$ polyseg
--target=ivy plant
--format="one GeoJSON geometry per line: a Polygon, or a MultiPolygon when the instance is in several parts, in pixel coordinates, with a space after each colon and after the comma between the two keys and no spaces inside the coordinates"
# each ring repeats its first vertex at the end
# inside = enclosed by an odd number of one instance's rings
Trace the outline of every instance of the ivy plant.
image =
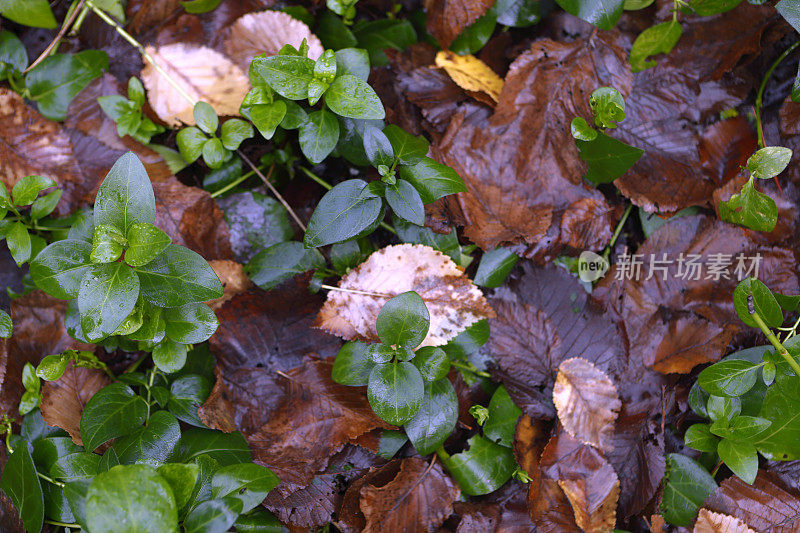
{"type": "Polygon", "coordinates": [[[252,126],[244,120],[233,118],[226,121],[219,128],[219,119],[217,113],[210,104],[201,101],[194,106],[193,113],[197,126],[187,127],[178,132],[176,140],[180,153],[187,163],[192,163],[202,156],[204,162],[212,169],[219,169],[226,162],[232,158],[232,152],[238,149],[242,142],[254,135],[252,126]],[[220,136],[216,136],[220,128],[220,136]]]}
{"type": "Polygon", "coordinates": [[[217,321],[213,312],[204,302],[222,296],[222,286],[214,271],[198,253],[171,242],[170,237],[155,225],[156,207],[152,186],[143,165],[135,154],[128,152],[116,162],[100,186],[92,215],[82,217],[69,231],[68,238],[54,242],[43,249],[31,264],[30,271],[34,284],[52,296],[70,301],[66,322],[68,332],[78,340],[150,350],[157,367],[166,372],[176,372],[186,361],[187,345],[203,342],[216,330],[217,321]]]}
{"type": "Polygon", "coordinates": [[[143,114],[142,108],[145,102],[145,92],[142,83],[135,77],[131,77],[128,83],[127,92],[128,98],[118,95],[110,95],[98,97],[98,102],[106,115],[116,123],[118,135],[122,137],[127,135],[144,144],[149,144],[152,136],[164,132],[164,127],[155,123],[143,114]]]}

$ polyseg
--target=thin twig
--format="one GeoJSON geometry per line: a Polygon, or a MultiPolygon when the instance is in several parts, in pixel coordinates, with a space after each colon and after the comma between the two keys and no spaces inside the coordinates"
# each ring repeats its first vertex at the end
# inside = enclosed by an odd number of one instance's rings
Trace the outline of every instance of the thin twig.
{"type": "Polygon", "coordinates": [[[31,70],[49,56],[53,49],[59,44],[82,9],[87,0],[81,0],[67,19],[64,22],[58,34],[55,38],[39,56],[36,60],[27,67],[23,72],[24,75],[31,70]]]}
{"type": "MultiPolygon", "coordinates": [[[[279,201],[286,209],[304,233],[306,231],[306,227],[288,203],[271,183],[268,176],[266,178],[263,174],[253,162],[239,150],[237,152],[241,159],[250,167],[252,171],[256,173],[279,201]]],[[[271,174],[273,167],[272,165],[269,170],[270,175],[271,174]]]]}
{"type": "Polygon", "coordinates": [[[331,291],[337,291],[356,294],[381,298],[391,299],[394,296],[391,295],[355,289],[350,289],[332,286],[330,285],[323,284],[319,287],[331,291]]]}

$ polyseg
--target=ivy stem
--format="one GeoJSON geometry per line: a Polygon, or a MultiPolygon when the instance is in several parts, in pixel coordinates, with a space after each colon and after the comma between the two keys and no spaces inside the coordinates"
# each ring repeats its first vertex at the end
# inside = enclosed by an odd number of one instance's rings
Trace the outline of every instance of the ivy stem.
{"type": "Polygon", "coordinates": [[[790,355],[788,351],[769,328],[757,312],[753,310],[750,314],[753,319],[779,354],[784,358],[798,377],[800,377],[800,366],[794,358],[790,355]]]}
{"type": "Polygon", "coordinates": [[[155,367],[153,367],[150,372],[150,375],[148,383],[147,392],[147,413],[146,417],[145,426],[147,426],[149,422],[150,415],[151,409],[151,389],[153,385],[154,381],[155,373],[155,367]]]}
{"type": "Polygon", "coordinates": [[[65,487],[65,484],[61,482],[55,480],[37,471],[37,475],[42,479],[54,485],[61,487],[61,488],[65,487]]]}
{"type": "Polygon", "coordinates": [[[616,241],[621,233],[623,227],[633,208],[633,204],[632,203],[628,205],[616,227],[611,239],[605,249],[603,253],[603,257],[607,260],[614,245],[615,245],[616,241]]]}
{"type": "Polygon", "coordinates": [[[265,176],[251,160],[238,149],[237,152],[241,159],[245,161],[248,165],[269,189],[272,193],[284,207],[304,233],[306,231],[306,227],[288,203],[272,184],[269,179],[274,168],[274,164],[270,166],[267,177],[265,176]]]}
{"type": "Polygon", "coordinates": [[[797,320],[793,325],[791,328],[777,328],[783,331],[787,331],[788,332],[783,340],[783,342],[785,342],[794,335],[796,331],[800,325],[800,315],[797,320]]]}
{"type": "Polygon", "coordinates": [[[25,74],[41,63],[44,59],[50,55],[53,50],[57,47],[81,11],[84,4],[89,0],[80,0],[76,7],[71,12],[62,25],[59,32],[55,38],[39,56],[36,60],[27,67],[22,73],[25,74]]]}
{"type": "Polygon", "coordinates": [[[227,192],[232,189],[239,185],[254,175],[255,175],[255,172],[251,170],[241,176],[232,182],[218,190],[210,194],[211,198],[216,198],[227,192]]]}
{"type": "Polygon", "coordinates": [[[773,63],[767,71],[758,90],[755,102],[755,113],[757,125],[758,137],[758,143],[760,149],[765,147],[761,117],[761,110],[763,102],[763,94],[768,81],[770,78],[773,72],[784,59],[800,45],[800,41],[797,41],[784,51],[773,63]]]}
{"type": "Polygon", "coordinates": [[[462,370],[467,371],[478,376],[486,378],[490,378],[491,376],[488,372],[482,371],[478,369],[473,365],[464,363],[456,360],[451,360],[451,365],[462,370]]]}
{"type": "MultiPolygon", "coordinates": [[[[300,169],[305,175],[323,187],[327,190],[331,190],[333,186],[323,179],[305,167],[301,166],[300,169]]],[[[397,236],[397,231],[392,227],[385,222],[381,220],[380,226],[391,233],[397,236]]]]}
{"type": "Polygon", "coordinates": [[[450,459],[450,455],[444,450],[443,446],[439,446],[436,450],[435,452],[436,454],[443,462],[450,459]]]}
{"type": "Polygon", "coordinates": [[[81,529],[81,525],[74,523],[67,523],[46,519],[45,518],[44,523],[51,525],[75,529],[81,529]]]}

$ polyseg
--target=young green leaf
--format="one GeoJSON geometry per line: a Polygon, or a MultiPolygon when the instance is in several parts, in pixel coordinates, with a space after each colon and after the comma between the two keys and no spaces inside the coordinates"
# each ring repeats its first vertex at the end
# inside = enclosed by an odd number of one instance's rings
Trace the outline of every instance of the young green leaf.
{"type": "Polygon", "coordinates": [[[705,500],[718,486],[711,475],[700,465],[688,457],[677,453],[673,453],[666,456],[666,471],[661,506],[661,513],[668,523],[679,526],[689,526],[694,519],[700,506],[705,500]]]}
{"type": "Polygon", "coordinates": [[[92,396],[85,406],[80,422],[80,432],[83,443],[86,450],[93,450],[110,439],[126,435],[132,432],[144,423],[147,413],[147,405],[143,398],[137,395],[127,385],[120,383],[115,383],[105,387],[92,396]]]}
{"type": "Polygon", "coordinates": [[[426,455],[436,450],[444,442],[454,429],[458,418],[458,400],[452,384],[446,379],[441,379],[436,381],[425,384],[425,391],[422,406],[415,416],[404,424],[404,428],[414,447],[420,455],[426,455]]]}
{"type": "Polygon", "coordinates": [[[170,388],[171,397],[168,403],[168,409],[180,420],[186,423],[199,427],[205,427],[205,425],[199,418],[197,413],[199,406],[203,404],[210,393],[211,389],[211,385],[205,377],[193,374],[189,374],[176,379],[172,384],[170,388]]]}
{"type": "MultiPolygon", "coordinates": [[[[199,467],[195,464],[167,463],[156,468],[159,475],[167,481],[175,498],[176,508],[180,511],[189,501],[191,496],[199,475],[199,467]]],[[[162,413],[165,411],[160,411],[157,413],[162,413]]]]}
{"type": "Polygon", "coordinates": [[[222,468],[215,473],[211,481],[211,498],[222,498],[229,497],[240,500],[242,504],[241,512],[246,513],[261,503],[270,491],[278,485],[280,481],[276,475],[266,467],[252,463],[242,463],[244,464],[230,465],[222,468]]]}
{"type": "Polygon", "coordinates": [[[617,128],[617,122],[624,120],[625,116],[625,105],[624,100],[619,91],[612,87],[602,87],[595,90],[591,95],[589,101],[593,113],[596,126],[607,128],[617,128]]]}
{"type": "Polygon", "coordinates": [[[195,161],[202,155],[204,145],[208,138],[199,128],[193,127],[187,127],[180,130],[176,136],[176,141],[180,154],[187,163],[191,163],[195,161]]]}
{"type": "Polygon", "coordinates": [[[633,72],[641,71],[656,65],[656,62],[648,59],[650,57],[661,53],[666,54],[670,53],[680,39],[682,32],[682,26],[674,19],[667,22],[655,25],[643,31],[636,39],[633,44],[630,54],[630,63],[633,72]]]}
{"type": "Polygon", "coordinates": [[[25,225],[21,222],[14,222],[7,230],[5,236],[8,248],[17,266],[20,266],[29,260],[31,256],[31,237],[25,225]]]}
{"type": "Polygon", "coordinates": [[[24,206],[32,204],[40,192],[50,187],[56,186],[56,182],[49,177],[36,175],[22,177],[12,188],[12,195],[14,203],[19,206],[24,206]]]}
{"type": "Polygon", "coordinates": [[[237,150],[243,141],[249,138],[253,137],[254,133],[251,125],[247,122],[243,120],[234,118],[226,121],[222,126],[220,139],[224,147],[229,150],[237,150]]]}
{"type": "Polygon", "coordinates": [[[185,365],[188,349],[186,345],[179,343],[167,338],[165,338],[154,347],[152,353],[153,362],[158,369],[167,373],[173,373],[178,371],[185,365]]]}
{"type": "Polygon", "coordinates": [[[726,438],[721,440],[718,445],[717,450],[719,457],[731,470],[735,474],[748,484],[752,484],[755,480],[758,469],[758,458],[756,448],[750,443],[734,441],[726,438]]]}
{"type": "Polygon", "coordinates": [[[383,132],[390,142],[393,149],[394,155],[403,165],[415,165],[421,161],[427,154],[429,149],[429,143],[424,137],[411,135],[401,128],[395,125],[387,125],[383,130],[383,132]]]}
{"type": "Polygon", "coordinates": [[[193,111],[193,115],[198,127],[206,133],[213,136],[216,132],[219,126],[219,122],[217,114],[213,107],[208,102],[200,101],[195,104],[193,111]]]}
{"type": "Polygon", "coordinates": [[[730,438],[737,441],[742,440],[751,440],[755,438],[760,434],[771,426],[772,422],[763,418],[751,416],[737,416],[730,421],[729,427],[731,434],[730,438]]]}
{"type": "Polygon", "coordinates": [[[300,100],[308,98],[308,86],[314,78],[314,61],[305,57],[282,55],[267,57],[262,55],[254,58],[251,67],[276,92],[282,96],[291,100],[300,100]]]}
{"type": "Polygon", "coordinates": [[[410,182],[400,179],[393,185],[386,186],[385,195],[386,201],[394,211],[396,215],[412,223],[420,226],[424,225],[425,219],[424,205],[418,192],[410,182]]]}
{"type": "Polygon", "coordinates": [[[36,370],[36,374],[38,377],[47,381],[56,381],[62,376],[65,371],[70,358],[65,354],[55,354],[46,356],[41,360],[36,370]]]}
{"type": "Polygon", "coordinates": [[[36,101],[40,113],[51,120],[61,121],[65,119],[68,107],[73,98],[93,80],[101,75],[103,71],[108,70],[109,62],[106,52],[98,50],[85,50],[75,54],[54,54],[46,58],[29,72],[25,79],[25,83],[32,99],[36,101]]]}
{"type": "Polygon", "coordinates": [[[174,496],[168,482],[151,467],[144,465],[118,465],[108,471],[97,475],[90,485],[86,499],[86,517],[87,525],[91,531],[112,531],[122,533],[133,533],[144,531],[178,532],[177,509],[174,496]]]}
{"type": "Polygon", "coordinates": [[[155,200],[152,186],[144,166],[139,158],[132,152],[128,152],[119,158],[106,176],[97,193],[94,210],[94,226],[105,224],[116,226],[125,234],[134,223],[142,223],[153,224],[155,219],[155,200]]]}
{"type": "MultiPolygon", "coordinates": [[[[276,129],[282,122],[287,114],[287,103],[281,100],[278,100],[270,104],[262,104],[254,105],[250,113],[250,117],[253,123],[265,139],[272,139],[276,129]]],[[[300,127],[299,123],[293,127],[300,127]]],[[[304,117],[302,123],[308,118],[304,117]]]]}
{"type": "Polygon", "coordinates": [[[369,56],[367,51],[359,48],[343,47],[339,47],[340,49],[336,50],[335,55],[337,72],[341,74],[349,74],[354,75],[366,82],[369,76],[370,70],[369,56]]]}
{"type": "Polygon", "coordinates": [[[78,296],[78,305],[81,316],[81,328],[88,339],[97,341],[113,333],[117,329],[133,310],[139,295],[140,283],[139,279],[132,268],[122,262],[96,264],[86,271],[81,280],[78,296]]]}
{"type": "Polygon", "coordinates": [[[419,294],[413,291],[408,291],[392,298],[385,303],[378,314],[375,325],[378,336],[384,344],[415,348],[426,338],[430,324],[430,315],[427,307],[419,294]]]}
{"type": "Polygon", "coordinates": [[[708,424],[694,424],[687,429],[684,440],[686,446],[699,451],[711,453],[716,453],[719,438],[711,433],[708,424]]]}
{"type": "Polygon", "coordinates": [[[320,110],[309,113],[307,122],[300,126],[299,133],[299,141],[302,152],[312,163],[316,164],[322,162],[335,148],[339,138],[339,124],[334,115],[324,110],[320,110]]]}
{"type": "Polygon", "coordinates": [[[769,146],[761,149],[757,151],[747,160],[746,167],[754,178],[759,179],[769,179],[781,173],[786,167],[790,161],[792,156],[792,150],[788,148],[776,146],[769,146]]]}
{"type": "Polygon", "coordinates": [[[589,141],[576,140],[580,158],[587,163],[588,169],[584,178],[594,184],[609,183],[625,174],[643,155],[644,151],[618,140],[599,131],[595,140],[589,141]]]}
{"type": "Polygon", "coordinates": [[[441,164],[428,157],[423,157],[417,164],[409,166],[401,166],[399,170],[400,177],[410,182],[416,188],[425,204],[431,203],[444,196],[461,192],[466,192],[467,188],[460,176],[452,168],[441,164]]]}
{"type": "Polygon", "coordinates": [[[448,471],[458,483],[463,493],[474,496],[486,494],[494,491],[510,479],[517,465],[511,448],[499,445],[479,435],[473,435],[468,441],[469,448],[460,453],[441,459],[448,471]]]}
{"type": "Polygon", "coordinates": [[[707,410],[709,417],[714,421],[728,421],[732,418],[739,415],[741,411],[741,400],[736,397],[722,397],[711,395],[709,398],[707,405],[707,410]]]}
{"type": "Polygon", "coordinates": [[[317,206],[309,222],[304,239],[305,246],[310,248],[323,246],[347,240],[357,236],[377,223],[383,217],[383,203],[381,199],[376,197],[364,198],[361,193],[368,184],[362,180],[354,179],[339,183],[324,195],[317,206]]]}
{"type": "Polygon", "coordinates": [[[738,224],[757,231],[770,232],[775,228],[777,221],[777,206],[772,198],[755,190],[752,177],[743,187],[739,193],[735,194],[728,200],[718,203],[718,209],[719,215],[722,220],[738,224]]]}
{"type": "Polygon", "coordinates": [[[126,238],[123,234],[116,226],[106,224],[96,225],[93,232],[92,249],[89,259],[94,263],[108,263],[115,262],[121,255],[127,242],[126,238]]]}
{"type": "Polygon", "coordinates": [[[501,385],[495,392],[492,397],[488,406],[489,416],[483,427],[485,437],[497,443],[508,447],[512,447],[517,422],[522,412],[513,402],[504,386],[501,385]]]}
{"type": "Polygon", "coordinates": [[[297,274],[324,267],[325,263],[324,258],[318,250],[305,248],[302,243],[291,241],[274,244],[256,254],[245,267],[245,271],[254,283],[264,290],[268,290],[291,278],[297,274]]]}
{"type": "Polygon", "coordinates": [[[423,378],[426,382],[434,382],[444,378],[447,374],[450,368],[450,360],[442,348],[430,346],[426,346],[418,349],[411,363],[418,368],[423,378]]]}
{"type": "MultiPolygon", "coordinates": [[[[142,426],[131,433],[116,440],[113,446],[107,453],[114,452],[117,464],[132,464],[137,462],[164,463],[176,449],[178,441],[181,435],[180,426],[176,418],[170,412],[161,410],[154,412],[147,422],[147,426],[142,426]]],[[[156,386],[151,389],[156,391],[156,386]]]]}
{"type": "Polygon", "coordinates": [[[144,300],[154,305],[162,307],[177,307],[188,303],[208,301],[223,296],[222,283],[209,265],[198,253],[181,246],[170,243],[164,251],[149,263],[135,269],[141,284],[141,293],[144,300]]]}
{"type": "Polygon", "coordinates": [[[575,117],[571,122],[571,133],[576,140],[588,141],[592,141],[597,138],[598,132],[594,128],[590,126],[584,118],[580,117],[575,117]]]}
{"type": "Polygon", "coordinates": [[[234,523],[242,508],[241,501],[231,498],[215,499],[203,501],[189,513],[183,525],[185,533],[197,533],[220,532],[228,531],[234,523]]]}
{"type": "Polygon", "coordinates": [[[124,258],[126,263],[133,267],[139,267],[145,265],[151,261],[167,247],[171,243],[171,239],[165,232],[151,224],[136,223],[131,226],[127,233],[127,247],[124,258]]]}
{"type": "Polygon", "coordinates": [[[358,341],[352,341],[344,344],[337,354],[332,369],[332,379],[337,383],[352,386],[363,386],[368,384],[369,380],[369,376],[375,364],[368,355],[368,346],[362,342],[358,341]]]}
{"type": "Polygon", "coordinates": [[[166,335],[175,342],[186,344],[195,344],[206,341],[217,330],[218,322],[213,310],[204,303],[191,303],[180,307],[165,310],[163,315],[166,323],[166,335]]]}
{"type": "Polygon", "coordinates": [[[475,284],[483,287],[492,288],[498,287],[504,283],[508,275],[519,260],[519,257],[508,249],[500,247],[485,253],[481,259],[474,280],[475,284]]]}
{"type": "Polygon", "coordinates": [[[760,365],[755,364],[743,359],[729,359],[715,364],[703,370],[698,377],[698,383],[710,394],[717,396],[723,396],[736,397],[741,396],[751,389],[755,384],[757,379],[757,372],[760,365]]]}
{"type": "Polygon", "coordinates": [[[220,139],[215,137],[207,140],[203,145],[203,161],[212,169],[218,169],[231,157],[231,153],[224,147],[220,139]]]}
{"type": "Polygon", "coordinates": [[[59,201],[63,193],[63,191],[59,189],[49,193],[42,197],[36,199],[32,205],[30,215],[33,220],[39,220],[52,213],[59,201]]]}
{"type": "Polygon", "coordinates": [[[401,425],[412,419],[420,409],[424,398],[424,383],[420,374],[416,367],[407,362],[396,362],[390,364],[378,365],[370,372],[367,394],[369,402],[376,414],[385,421],[395,425],[401,425]]]}
{"type": "Polygon", "coordinates": [[[781,308],[769,288],[756,278],[749,277],[741,281],[734,290],[733,301],[736,312],[742,322],[751,327],[760,327],[750,312],[750,299],[752,298],[753,310],[768,327],[779,327],[783,322],[783,314],[781,308]]]}
{"type": "Polygon", "coordinates": [[[364,150],[369,160],[373,166],[384,165],[391,166],[395,158],[393,147],[388,137],[377,127],[368,125],[364,128],[363,133],[364,150]]]}
{"type": "Polygon", "coordinates": [[[372,87],[363,80],[351,74],[344,74],[336,78],[325,93],[325,102],[331,111],[341,116],[346,117],[364,119],[382,119],[386,116],[382,103],[372,87]]]}

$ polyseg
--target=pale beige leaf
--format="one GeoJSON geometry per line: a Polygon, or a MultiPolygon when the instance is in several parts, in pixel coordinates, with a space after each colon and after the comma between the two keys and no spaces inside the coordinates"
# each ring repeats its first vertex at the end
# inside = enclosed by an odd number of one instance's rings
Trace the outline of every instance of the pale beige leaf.
{"type": "Polygon", "coordinates": [[[701,509],[694,527],[693,533],[754,533],[756,532],[739,519],[729,515],[713,512],[706,509],[701,509]]]}
{"type": "MultiPolygon", "coordinates": [[[[157,47],[148,46],[146,50],[159,66],[163,69],[196,101],[209,102],[220,116],[238,115],[239,106],[249,89],[249,82],[245,72],[223,55],[207,47],[180,43],[175,43],[157,47]]],[[[177,126],[182,123],[194,125],[193,107],[175,87],[145,59],[145,67],[142,71],[141,76],[148,93],[149,102],[159,117],[170,125],[177,126]]]]}
{"type": "Polygon", "coordinates": [[[573,509],[576,524],[586,533],[609,533],[614,530],[616,519],[616,508],[619,495],[619,480],[612,467],[607,462],[602,468],[587,477],[580,476],[575,479],[567,479],[559,480],[558,484],[566,495],[573,509]]]}
{"type": "Polygon", "coordinates": [[[421,346],[437,346],[445,344],[468,326],[484,318],[495,317],[494,313],[481,292],[449,257],[430,247],[421,245],[404,244],[389,246],[374,253],[363,263],[340,280],[339,287],[348,291],[366,292],[370,294],[336,291],[330,291],[326,302],[318,316],[314,325],[348,340],[378,341],[375,323],[379,311],[389,298],[408,291],[416,291],[425,302],[430,314],[430,329],[421,346]]]}
{"type": "Polygon", "coordinates": [[[572,358],[561,363],[553,391],[553,400],[557,410],[559,419],[566,430],[577,439],[606,451],[613,450],[612,438],[617,412],[622,407],[615,388],[608,377],[591,363],[581,358],[572,358]]]}
{"type": "Polygon", "coordinates": [[[242,293],[251,288],[253,284],[250,279],[245,273],[241,264],[231,260],[213,260],[208,262],[221,281],[223,286],[224,291],[223,296],[214,300],[207,302],[210,307],[215,310],[220,308],[226,302],[230,300],[235,296],[242,293]]]}
{"type": "Polygon", "coordinates": [[[307,25],[284,12],[268,10],[260,12],[250,13],[239,18],[229,27],[227,36],[225,40],[225,50],[228,56],[246,73],[249,68],[250,63],[255,56],[263,53],[269,56],[276,55],[284,45],[289,44],[298,49],[305,38],[309,47],[308,57],[316,60],[323,52],[323,47],[320,41],[311,31],[307,25]]]}
{"type": "Polygon", "coordinates": [[[475,56],[469,55],[458,55],[449,51],[439,51],[435,57],[436,66],[444,69],[454,82],[462,88],[473,93],[483,93],[489,96],[493,102],[486,103],[497,103],[504,83],[502,79],[487,65],[475,56]]]}

